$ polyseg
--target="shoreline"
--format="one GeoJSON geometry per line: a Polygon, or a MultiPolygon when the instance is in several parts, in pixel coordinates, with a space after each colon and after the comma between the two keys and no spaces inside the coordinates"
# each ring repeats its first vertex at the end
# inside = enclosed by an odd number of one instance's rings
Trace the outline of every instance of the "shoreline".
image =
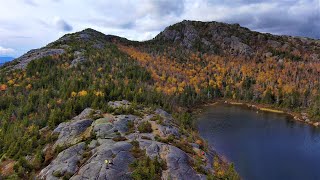
{"type": "Polygon", "coordinates": [[[276,108],[268,106],[268,105],[256,103],[251,103],[239,101],[219,99],[210,102],[199,105],[195,107],[191,110],[193,114],[197,115],[202,112],[203,107],[213,106],[221,103],[222,104],[226,104],[238,106],[244,106],[249,108],[253,110],[257,110],[257,112],[261,111],[263,112],[267,112],[283,114],[287,115],[291,117],[292,117],[293,121],[299,122],[316,127],[320,127],[320,122],[316,122],[309,119],[307,113],[304,113],[294,112],[287,109],[276,108]]]}
{"type": "Polygon", "coordinates": [[[290,116],[291,116],[294,121],[299,122],[310,125],[314,127],[319,127],[320,125],[320,123],[312,121],[308,118],[307,113],[301,113],[295,112],[285,109],[270,107],[271,106],[255,103],[240,102],[234,101],[225,101],[222,103],[233,105],[241,105],[246,106],[254,110],[267,112],[283,114],[290,116]]]}

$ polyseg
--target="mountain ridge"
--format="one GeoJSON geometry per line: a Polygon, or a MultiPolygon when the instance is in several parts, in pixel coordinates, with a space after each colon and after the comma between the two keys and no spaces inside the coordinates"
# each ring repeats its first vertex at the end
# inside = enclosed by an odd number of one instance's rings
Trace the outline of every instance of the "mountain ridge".
{"type": "MultiPolygon", "coordinates": [[[[164,44],[168,46],[181,46],[186,49],[215,54],[239,56],[238,55],[249,58],[255,55],[264,56],[270,56],[270,51],[274,51],[274,49],[282,49],[276,54],[284,54],[300,59],[302,55],[300,56],[293,55],[293,52],[300,54],[305,51],[307,53],[320,52],[320,40],[310,38],[281,35],[273,35],[269,33],[262,33],[251,30],[238,24],[231,24],[213,21],[209,22],[193,21],[185,20],[167,27],[155,37],[149,40],[143,41],[132,41],[122,37],[114,35],[107,35],[95,30],[91,28],[87,28],[81,31],[69,34],[66,34],[57,40],[39,49],[41,55],[41,49],[46,49],[56,47],[56,49],[64,49],[71,37],[76,37],[84,43],[94,40],[96,48],[101,48],[106,43],[118,43],[128,45],[135,45],[142,46],[155,43],[164,44]],[[313,50],[308,49],[309,46],[317,48],[313,50]],[[57,48],[58,44],[63,46],[57,48]]],[[[313,58],[316,60],[320,59],[319,54],[313,54],[313,58]]],[[[36,51],[34,50],[26,52],[27,56],[32,56],[31,53],[36,51]]],[[[15,62],[20,60],[24,56],[20,56],[15,62]]],[[[52,52],[52,55],[61,54],[56,52],[52,52]]]]}

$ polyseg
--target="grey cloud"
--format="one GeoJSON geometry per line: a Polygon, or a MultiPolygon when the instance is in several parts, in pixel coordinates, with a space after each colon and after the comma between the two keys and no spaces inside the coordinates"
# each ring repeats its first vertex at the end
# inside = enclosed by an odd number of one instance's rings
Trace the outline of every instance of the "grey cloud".
{"type": "Polygon", "coordinates": [[[89,19],[80,20],[85,22],[91,24],[93,24],[100,27],[110,27],[120,29],[132,29],[136,27],[135,21],[121,20],[106,18],[87,18],[89,19]]]}
{"type": "MultiPolygon", "coordinates": [[[[106,1],[97,1],[97,3],[93,5],[99,17],[90,18],[83,21],[94,23],[96,25],[102,25],[106,27],[112,27],[124,29],[133,29],[137,28],[141,29],[142,27],[137,26],[143,24],[147,26],[155,24],[157,30],[159,30],[157,24],[163,24],[163,20],[164,21],[170,22],[172,18],[180,17],[184,13],[185,5],[184,0],[139,0],[135,1],[126,1],[126,3],[123,1],[119,2],[113,1],[114,2],[106,1]],[[146,21],[150,24],[146,24],[140,22],[146,22],[146,21]]],[[[144,29],[156,30],[155,29],[148,27],[144,29]]]]}
{"type": "Polygon", "coordinates": [[[67,31],[72,31],[73,27],[65,21],[61,19],[58,19],[55,23],[56,28],[60,29],[58,30],[67,31]]]}
{"type": "Polygon", "coordinates": [[[60,18],[55,18],[53,22],[54,23],[49,23],[41,19],[35,19],[36,22],[46,28],[50,29],[54,28],[60,31],[72,31],[73,29],[73,27],[68,23],[64,20],[60,18]]]}
{"type": "Polygon", "coordinates": [[[177,16],[179,16],[183,13],[184,9],[184,1],[182,0],[156,0],[152,2],[157,10],[157,13],[162,16],[173,14],[177,16]]]}
{"type": "Polygon", "coordinates": [[[136,24],[134,23],[136,22],[127,22],[129,23],[125,23],[120,26],[121,28],[126,29],[130,29],[134,28],[136,24]]]}
{"type": "MultiPolygon", "coordinates": [[[[314,38],[320,38],[320,18],[320,12],[319,5],[317,8],[317,0],[311,1],[305,1],[301,3],[303,1],[293,0],[289,1],[269,2],[277,5],[272,8],[265,9],[261,12],[257,10],[258,11],[248,11],[237,13],[226,14],[219,20],[232,23],[238,23],[243,26],[247,27],[253,30],[272,33],[276,34],[287,35],[302,36],[314,38]]],[[[247,2],[246,1],[240,1],[244,3],[245,4],[239,7],[245,7],[247,2]]],[[[266,5],[271,5],[267,3],[270,1],[261,1],[266,5]]],[[[253,0],[249,2],[253,2],[260,4],[253,0]]],[[[235,8],[231,7],[231,9],[238,10],[235,8]]]]}

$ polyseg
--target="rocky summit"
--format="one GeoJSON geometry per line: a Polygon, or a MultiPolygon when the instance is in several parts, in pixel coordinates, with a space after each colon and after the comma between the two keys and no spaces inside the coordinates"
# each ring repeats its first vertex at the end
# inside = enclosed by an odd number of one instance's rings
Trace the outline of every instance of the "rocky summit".
{"type": "MultiPolygon", "coordinates": [[[[201,163],[200,167],[209,171],[213,171],[212,163],[214,154],[211,150],[205,153],[198,147],[202,145],[195,142],[180,142],[186,136],[181,134],[171,115],[161,109],[152,110],[146,107],[141,107],[138,109],[139,115],[111,114],[100,111],[88,108],[71,120],[60,124],[51,133],[57,136],[57,141],[47,145],[43,150],[45,154],[51,154],[57,151],[59,152],[49,164],[41,170],[38,176],[39,179],[61,179],[65,178],[76,179],[130,179],[131,175],[134,171],[132,165],[140,156],[144,156],[161,159],[165,162],[165,167],[162,172],[161,179],[206,179],[205,175],[195,170],[195,155],[201,157],[201,163]],[[137,151],[141,151],[142,153],[137,155],[137,151]],[[106,164],[106,160],[113,162],[106,164]]],[[[107,103],[116,111],[120,108],[131,108],[129,102],[124,100],[107,103]]]]}

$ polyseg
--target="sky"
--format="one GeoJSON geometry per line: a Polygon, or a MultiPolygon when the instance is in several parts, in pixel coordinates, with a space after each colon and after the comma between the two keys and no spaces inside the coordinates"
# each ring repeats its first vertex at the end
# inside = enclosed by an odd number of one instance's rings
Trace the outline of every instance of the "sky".
{"type": "Polygon", "coordinates": [[[80,31],[86,28],[92,28],[104,33],[121,36],[133,40],[145,40],[153,38],[166,27],[170,25],[184,20],[217,21],[229,23],[237,23],[250,29],[261,32],[267,32],[275,34],[301,36],[320,39],[320,0],[211,0],[0,0],[0,56],[9,56],[18,57],[31,49],[40,48],[53,41],[65,34],[80,31]]]}

